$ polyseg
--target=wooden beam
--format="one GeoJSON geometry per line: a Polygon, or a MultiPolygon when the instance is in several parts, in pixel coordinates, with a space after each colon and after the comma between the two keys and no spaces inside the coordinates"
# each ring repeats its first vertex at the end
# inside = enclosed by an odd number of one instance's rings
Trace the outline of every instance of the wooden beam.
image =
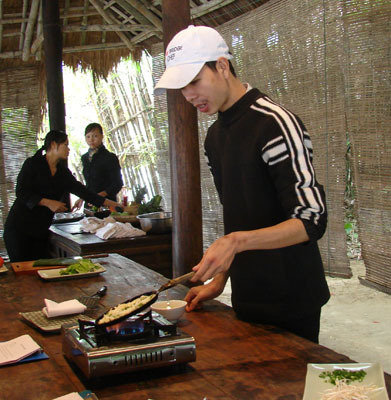
{"type": "Polygon", "coordinates": [[[40,37],[42,38],[40,42],[36,44],[34,40],[31,50],[30,50],[32,54],[35,54],[36,60],[40,61],[42,57],[42,53],[43,33],[43,23],[42,6],[42,2],[40,2],[40,7],[38,17],[37,28],[36,35],[37,39],[36,40],[40,37]],[[34,43],[37,47],[35,49],[34,43]]]}
{"type": "Polygon", "coordinates": [[[43,24],[44,40],[45,62],[46,82],[49,113],[49,119],[50,129],[53,129],[65,131],[65,108],[63,87],[62,64],[62,38],[61,25],[59,15],[59,0],[43,0],[43,24]]]}
{"type": "MultiPolygon", "coordinates": [[[[89,0],[90,2],[100,14],[108,24],[113,24],[114,20],[114,18],[110,15],[103,9],[102,5],[99,0],[89,0]]],[[[116,33],[130,50],[135,50],[135,47],[124,33],[120,31],[117,31],[116,33]]]]}
{"type": "Polygon", "coordinates": [[[147,18],[145,18],[143,14],[142,14],[129,4],[127,0],[116,0],[116,2],[122,9],[126,11],[126,15],[123,11],[119,12],[119,11],[116,7],[112,6],[112,10],[118,13],[123,19],[122,23],[126,23],[128,21],[132,18],[134,18],[140,23],[144,24],[148,24],[150,21],[149,22],[147,18]]]}
{"type": "MultiPolygon", "coordinates": [[[[64,15],[62,23],[63,27],[67,26],[68,24],[68,16],[70,4],[70,0],[65,0],[64,3],[64,15]]],[[[63,39],[62,37],[63,43],[65,43],[66,37],[64,33],[63,34],[63,39]]]]}
{"type": "Polygon", "coordinates": [[[131,43],[140,43],[145,40],[149,38],[149,37],[156,36],[161,40],[163,39],[163,35],[162,32],[158,31],[148,31],[144,32],[134,36],[131,41],[133,42],[131,43]]]}
{"type": "Polygon", "coordinates": [[[39,10],[40,0],[33,0],[31,5],[29,19],[27,25],[24,43],[23,45],[22,58],[23,61],[27,61],[29,59],[30,55],[30,47],[32,39],[34,28],[35,23],[37,19],[38,12],[39,10]]]}
{"type": "Polygon", "coordinates": [[[22,51],[18,50],[19,51],[14,51],[4,52],[0,53],[0,59],[15,58],[21,57],[22,53],[22,51]]]}
{"type": "Polygon", "coordinates": [[[141,0],[145,7],[146,7],[150,10],[161,19],[162,19],[162,12],[153,5],[148,2],[150,0],[141,0]]]}
{"type": "Polygon", "coordinates": [[[116,3],[116,0],[110,0],[112,1],[108,1],[104,6],[104,8],[105,10],[109,8],[116,3]]]}
{"type": "Polygon", "coordinates": [[[236,0],[210,0],[204,4],[193,8],[191,10],[191,17],[193,18],[197,18],[209,13],[215,10],[225,6],[234,2],[236,0]]]}
{"type": "MultiPolygon", "coordinates": [[[[127,21],[131,20],[131,16],[129,16],[122,12],[121,10],[114,6],[111,6],[110,8],[110,12],[111,10],[112,14],[114,14],[115,13],[123,19],[122,22],[122,23],[126,23],[127,21]]],[[[113,19],[118,23],[121,21],[118,21],[114,15],[113,15],[112,15],[113,19]]]]}
{"type": "MultiPolygon", "coordinates": [[[[3,25],[0,25],[0,52],[1,54],[2,44],[2,39],[3,29],[3,25]]],[[[3,0],[0,0],[0,20],[2,20],[3,16],[3,0]]]]}
{"type": "Polygon", "coordinates": [[[70,53],[86,51],[102,51],[106,50],[123,49],[128,49],[128,45],[127,47],[123,42],[117,42],[113,43],[106,43],[94,44],[79,46],[68,47],[63,49],[63,53],[70,53]]]}
{"type": "Polygon", "coordinates": [[[31,54],[35,55],[38,49],[39,49],[43,42],[44,38],[43,33],[41,33],[35,40],[32,45],[30,50],[31,54]]]}
{"type": "MultiPolygon", "coordinates": [[[[85,45],[86,39],[86,33],[84,30],[81,36],[81,39],[80,43],[81,45],[85,45]]],[[[84,10],[85,14],[87,14],[89,5],[89,1],[88,0],[84,0],[84,10]]],[[[87,26],[88,24],[88,18],[87,16],[83,16],[82,21],[82,26],[87,26]]]]}
{"type": "Polygon", "coordinates": [[[151,31],[155,32],[159,30],[151,25],[142,25],[136,24],[132,25],[128,24],[106,24],[102,25],[96,24],[91,25],[69,25],[63,28],[63,32],[73,32],[104,31],[119,31],[138,32],[151,31]]]}
{"type": "MultiPolygon", "coordinates": [[[[63,48],[63,53],[70,53],[86,51],[99,51],[119,49],[129,49],[123,42],[115,42],[113,43],[104,43],[94,44],[79,46],[75,46],[63,48]]],[[[21,57],[23,51],[11,51],[7,52],[0,53],[0,59],[17,58],[21,57]]]]}
{"type": "MultiPolygon", "coordinates": [[[[6,166],[4,154],[8,150],[4,148],[3,139],[2,120],[2,116],[0,111],[0,185],[4,185],[1,191],[0,190],[1,196],[2,205],[1,209],[3,225],[7,218],[9,210],[9,200],[8,193],[9,193],[8,189],[11,189],[11,182],[7,183],[7,177],[5,172],[9,165],[6,166]]],[[[0,103],[1,106],[1,100],[0,103]]]]}
{"type": "Polygon", "coordinates": [[[140,13],[157,28],[161,31],[163,31],[162,22],[159,18],[139,2],[141,1],[133,0],[127,0],[128,3],[135,9],[140,13]]]}
{"type": "MultiPolygon", "coordinates": [[[[22,13],[11,13],[9,14],[4,14],[2,20],[0,20],[0,23],[5,24],[12,24],[17,23],[28,22],[28,19],[25,15],[23,18],[22,13]]],[[[84,16],[85,15],[83,12],[83,7],[70,7],[69,10],[68,14],[68,18],[80,18],[84,16]]],[[[92,10],[87,13],[87,16],[95,16],[100,14],[96,11],[92,10]]],[[[60,12],[60,18],[61,20],[64,16],[64,11],[63,8],[60,12]]]]}
{"type": "MultiPolygon", "coordinates": [[[[21,23],[21,27],[20,31],[21,33],[19,41],[19,50],[22,50],[24,41],[26,25],[26,22],[29,22],[27,18],[26,21],[21,23]]],[[[28,0],[23,0],[23,6],[22,13],[22,17],[25,19],[27,15],[27,12],[28,0]]]]}
{"type": "MultiPolygon", "coordinates": [[[[197,113],[196,108],[186,101],[180,90],[167,90],[168,119],[169,129],[170,159],[173,224],[173,277],[178,276],[190,271],[201,259],[203,251],[202,240],[202,214],[201,199],[200,166],[197,113]]],[[[176,33],[190,25],[190,6],[188,0],[162,0],[164,45],[166,49],[169,42],[176,33]]]]}

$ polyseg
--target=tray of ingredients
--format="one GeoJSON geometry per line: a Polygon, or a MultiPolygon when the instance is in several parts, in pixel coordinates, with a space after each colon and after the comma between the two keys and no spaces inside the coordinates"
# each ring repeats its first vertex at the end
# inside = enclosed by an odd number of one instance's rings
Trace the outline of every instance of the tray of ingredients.
{"type": "Polygon", "coordinates": [[[383,369],[379,363],[353,363],[349,364],[308,364],[303,400],[312,400],[316,399],[323,400],[356,399],[366,399],[389,400],[385,385],[383,369]]]}
{"type": "Polygon", "coordinates": [[[75,263],[63,268],[43,270],[38,270],[37,273],[41,279],[48,281],[52,281],[73,279],[93,277],[99,275],[107,270],[99,263],[94,263],[90,260],[86,259],[82,259],[75,263]]]}

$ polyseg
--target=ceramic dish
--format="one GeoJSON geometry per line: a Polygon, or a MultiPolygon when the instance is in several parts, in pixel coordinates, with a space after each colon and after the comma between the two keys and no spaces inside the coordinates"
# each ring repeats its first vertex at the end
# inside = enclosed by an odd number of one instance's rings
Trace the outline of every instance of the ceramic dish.
{"type": "Polygon", "coordinates": [[[84,273],[66,275],[62,275],[61,276],[60,271],[66,269],[66,268],[51,269],[45,270],[38,270],[37,273],[43,280],[50,281],[64,280],[73,279],[93,277],[98,275],[106,271],[106,269],[102,266],[98,264],[96,265],[99,265],[99,269],[90,272],[84,273]]]}
{"type": "Polygon", "coordinates": [[[54,224],[58,224],[70,222],[75,222],[80,220],[84,218],[84,213],[68,212],[66,213],[55,213],[52,223],[54,224]]]}
{"type": "Polygon", "coordinates": [[[385,386],[384,375],[381,365],[377,363],[353,363],[349,364],[307,364],[307,372],[303,400],[309,400],[320,399],[325,390],[335,388],[333,384],[326,382],[324,378],[318,377],[322,372],[329,371],[333,371],[337,369],[342,369],[354,371],[363,370],[367,373],[366,374],[362,382],[353,382],[352,384],[359,386],[375,385],[379,387],[379,391],[373,398],[377,400],[389,400],[385,386]]]}

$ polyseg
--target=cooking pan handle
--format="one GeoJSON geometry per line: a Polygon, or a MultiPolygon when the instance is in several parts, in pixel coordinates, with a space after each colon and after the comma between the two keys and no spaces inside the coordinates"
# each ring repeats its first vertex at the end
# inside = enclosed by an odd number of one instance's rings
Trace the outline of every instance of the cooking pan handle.
{"type": "Polygon", "coordinates": [[[180,283],[190,279],[194,276],[195,272],[193,271],[178,277],[170,280],[159,289],[158,292],[159,293],[172,287],[180,283]]]}

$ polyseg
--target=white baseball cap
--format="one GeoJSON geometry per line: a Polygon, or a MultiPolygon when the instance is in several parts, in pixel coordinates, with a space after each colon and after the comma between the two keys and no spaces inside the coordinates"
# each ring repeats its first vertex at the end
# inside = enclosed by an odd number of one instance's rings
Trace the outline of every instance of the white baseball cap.
{"type": "Polygon", "coordinates": [[[167,46],[165,55],[166,69],[159,81],[154,88],[154,95],[162,95],[166,89],[179,89],[184,87],[191,82],[201,69],[206,62],[215,61],[220,57],[224,57],[229,60],[233,58],[226,43],[222,37],[215,29],[205,26],[197,26],[191,25],[185,29],[177,33],[167,46]]]}

